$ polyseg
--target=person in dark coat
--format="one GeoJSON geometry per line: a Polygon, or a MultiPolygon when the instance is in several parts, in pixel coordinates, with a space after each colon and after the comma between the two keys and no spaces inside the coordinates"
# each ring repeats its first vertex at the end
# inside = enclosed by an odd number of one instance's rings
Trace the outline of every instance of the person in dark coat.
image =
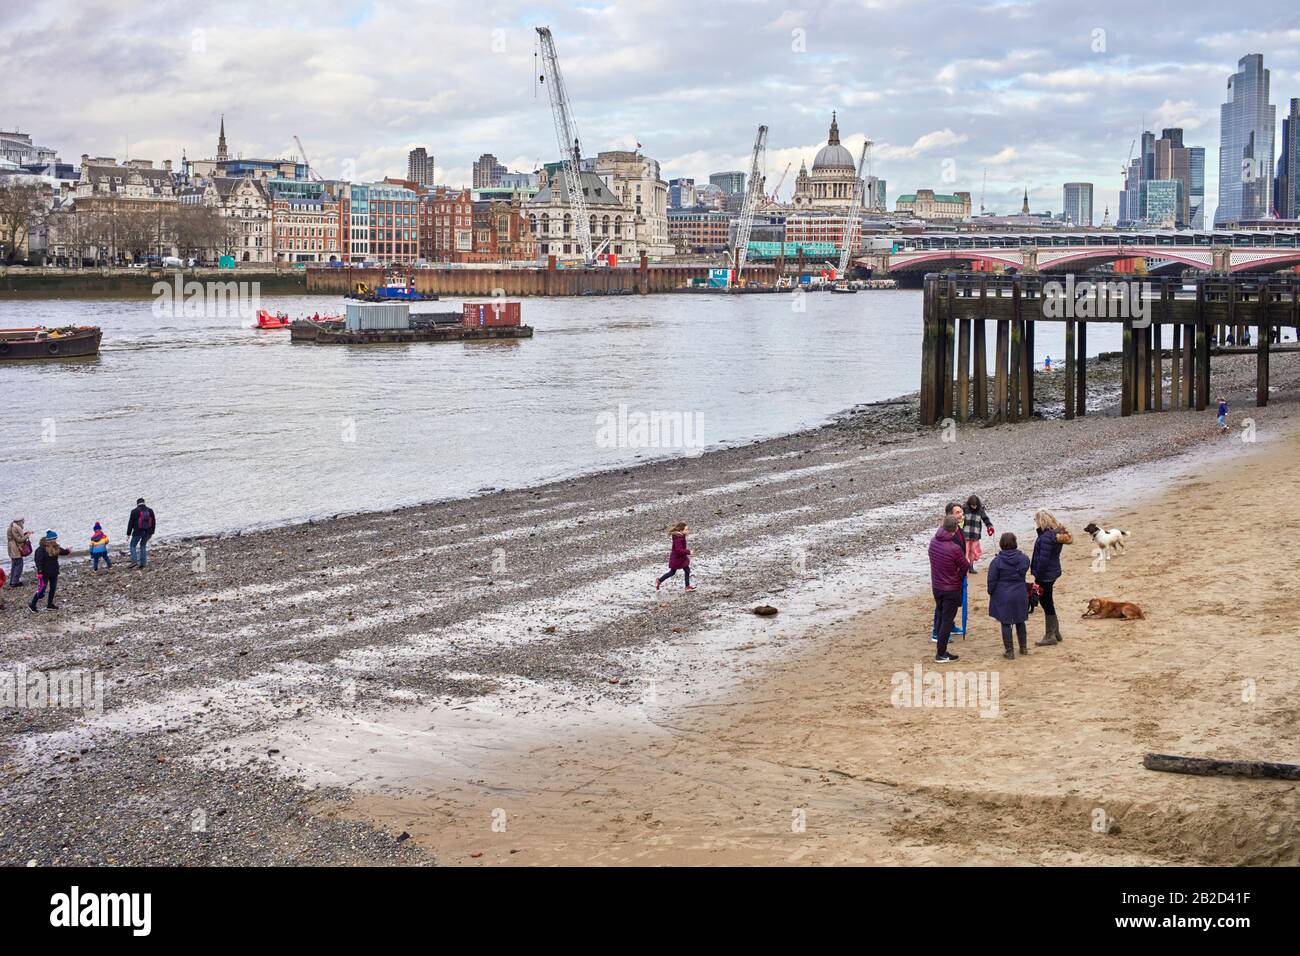
{"type": "Polygon", "coordinates": [[[1000,622],[1005,658],[1014,659],[1012,639],[1012,625],[1014,625],[1021,655],[1028,654],[1027,635],[1027,621],[1029,606],[1026,576],[1030,568],[1030,559],[1019,550],[1016,536],[1010,532],[1004,532],[999,540],[1001,550],[988,567],[987,588],[990,597],[988,614],[1000,622]]]}
{"type": "MultiPolygon", "coordinates": [[[[958,523],[958,530],[955,539],[965,552],[965,540],[961,529],[965,519],[962,506],[954,501],[949,501],[945,507],[944,516],[953,516],[958,523]]],[[[932,640],[937,640],[937,635],[940,628],[942,609],[941,602],[936,594],[932,628],[932,640]]],[[[942,520],[938,530],[942,530],[942,520]]]]}
{"type": "Polygon", "coordinates": [[[939,620],[935,661],[939,663],[956,662],[959,655],[949,653],[948,644],[957,611],[961,607],[963,581],[970,567],[965,555],[965,549],[959,529],[960,523],[955,515],[949,514],[930,542],[928,548],[933,594],[938,608],[939,620]]]}
{"type": "Polygon", "coordinates": [[[40,598],[47,595],[47,608],[56,610],[55,597],[60,570],[59,557],[71,554],[70,549],[63,548],[58,544],[56,531],[49,530],[34,551],[34,561],[38,575],[38,589],[29,603],[30,610],[34,613],[38,613],[37,604],[40,598]]]}
{"type": "Polygon", "coordinates": [[[657,591],[664,581],[676,574],[678,570],[684,571],[685,591],[691,591],[696,589],[690,582],[690,558],[692,551],[687,547],[686,538],[688,527],[685,522],[680,522],[669,530],[671,541],[668,572],[656,579],[655,586],[657,591]]]}
{"type": "Polygon", "coordinates": [[[145,499],[139,497],[136,507],[129,516],[127,535],[129,539],[129,552],[131,565],[140,569],[145,569],[148,560],[147,549],[148,543],[156,530],[156,517],[154,511],[145,505],[145,499]]]}
{"type": "Polygon", "coordinates": [[[1063,641],[1054,604],[1053,588],[1062,573],[1060,555],[1062,546],[1072,543],[1072,536],[1050,511],[1041,508],[1035,515],[1037,534],[1031,562],[1031,570],[1042,591],[1040,600],[1045,616],[1045,634],[1042,640],[1035,642],[1035,646],[1050,646],[1063,641]]]}

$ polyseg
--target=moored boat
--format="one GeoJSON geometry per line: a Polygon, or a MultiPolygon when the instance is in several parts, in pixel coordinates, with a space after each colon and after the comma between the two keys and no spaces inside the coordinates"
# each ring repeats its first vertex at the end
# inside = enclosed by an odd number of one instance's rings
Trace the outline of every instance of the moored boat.
{"type": "Polygon", "coordinates": [[[47,329],[40,327],[17,329],[0,329],[0,360],[66,359],[98,355],[103,331],[97,326],[69,326],[55,329],[47,329]]]}
{"type": "Polygon", "coordinates": [[[323,316],[318,313],[298,320],[293,320],[284,312],[269,313],[265,310],[259,310],[256,315],[256,322],[255,327],[259,330],[271,330],[289,328],[300,322],[309,322],[330,324],[335,323],[339,324],[343,323],[343,317],[330,315],[323,316]]]}

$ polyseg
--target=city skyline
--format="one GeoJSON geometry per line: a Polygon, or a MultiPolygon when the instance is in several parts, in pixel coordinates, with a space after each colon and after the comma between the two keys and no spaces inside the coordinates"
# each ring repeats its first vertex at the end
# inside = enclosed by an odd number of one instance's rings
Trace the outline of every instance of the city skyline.
{"type": "MultiPolygon", "coordinates": [[[[846,148],[856,154],[865,135],[873,140],[872,171],[901,190],[969,191],[991,209],[1013,212],[1027,188],[1032,209],[1059,211],[1063,181],[1093,182],[1097,219],[1107,207],[1115,217],[1123,155],[1142,128],[1182,127],[1188,141],[1217,152],[1219,107],[1240,56],[1261,52],[1272,76],[1272,103],[1284,106],[1300,89],[1300,17],[1280,3],[1259,7],[1254,29],[1224,29],[1220,7],[1179,5],[1176,19],[1106,2],[1079,13],[1034,2],[956,9],[949,4],[876,2],[865,10],[832,3],[803,13],[765,2],[649,11],[615,4],[553,11],[504,2],[485,14],[470,5],[357,3],[336,11],[289,5],[294,31],[262,20],[257,6],[232,3],[218,22],[179,4],[150,5],[169,16],[138,19],[139,6],[86,1],[71,5],[82,17],[18,10],[0,43],[0,64],[13,76],[40,63],[61,62],[68,86],[96,91],[95,97],[51,97],[36,84],[17,85],[0,115],[0,126],[21,128],[68,159],[82,153],[180,160],[212,157],[222,113],[232,155],[296,158],[295,134],[323,177],[365,180],[404,175],[409,149],[422,145],[439,157],[439,181],[470,185],[473,160],[490,151],[508,168],[529,171],[557,157],[545,95],[535,82],[533,26],[547,21],[554,29],[586,154],[640,144],[670,179],[744,168],[754,125],[772,126],[766,171],[773,182],[788,162],[796,168],[824,144],[827,118],[838,109],[846,148]],[[376,58],[375,43],[399,44],[411,54],[376,58]],[[980,31],[951,31],[957,16],[981,24],[980,31]],[[85,50],[77,60],[59,56],[51,44],[85,50]]],[[[1207,161],[1206,204],[1218,199],[1218,161],[1207,161]]]]}

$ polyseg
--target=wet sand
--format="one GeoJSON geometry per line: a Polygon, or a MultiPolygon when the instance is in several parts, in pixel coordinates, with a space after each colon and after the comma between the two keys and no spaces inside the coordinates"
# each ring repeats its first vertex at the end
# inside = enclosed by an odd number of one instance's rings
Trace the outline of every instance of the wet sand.
{"type": "MultiPolygon", "coordinates": [[[[1233,645],[1255,619],[1218,633],[1232,606],[1203,596],[1206,581],[1228,587],[1198,516],[1180,518],[1199,551],[1173,572],[1162,562],[1142,566],[1150,590],[1122,595],[1153,606],[1143,653],[1087,642],[1109,624],[1079,625],[1063,612],[1067,644],[1003,663],[976,591],[962,668],[999,669],[1001,717],[889,707],[889,676],[929,657],[914,622],[929,620],[922,540],[947,500],[980,491],[1000,529],[1028,533],[1028,512],[1046,499],[1080,527],[1105,500],[1107,522],[1139,528],[1130,560],[1164,532],[1130,504],[1154,495],[1172,456],[1214,454],[1223,504],[1257,499],[1247,461],[1293,444],[1300,363],[1275,356],[1276,403],[1247,409],[1253,362],[1216,359],[1215,383],[1258,425],[1258,445],[1216,437],[1209,412],[959,428],[955,443],[911,431],[886,409],[863,410],[836,425],[721,451],[471,499],[158,547],[148,573],[122,567],[95,579],[71,558],[59,588],[64,610],[33,618],[8,591],[0,653],[6,667],[93,668],[109,675],[105,712],[15,711],[0,724],[0,861],[41,863],[490,862],[967,862],[1170,859],[1280,861],[1268,827],[1279,784],[1132,779],[1132,746],[1153,744],[1230,746],[1277,760],[1295,752],[1294,730],[1271,703],[1294,687],[1295,668],[1265,632],[1253,662],[1233,645]],[[1137,824],[1174,792],[1186,819],[1213,819],[1239,855],[1190,849],[1176,825],[1149,841],[1137,824]],[[667,553],[666,525],[690,521],[696,593],[651,588],[667,553]],[[1263,705],[1228,718],[1198,697],[1231,684],[1230,666],[1257,680],[1263,705]],[[1162,595],[1189,584],[1196,633],[1176,632],[1162,595]],[[1094,840],[1087,822],[1098,798],[1121,820],[1119,830],[1094,840]],[[774,620],[749,613],[760,602],[782,609],[774,620]],[[1142,721],[1123,688],[1149,702],[1142,721]],[[1279,752],[1262,753],[1261,719],[1279,752]],[[189,827],[195,809],[204,811],[206,830],[189,827]]],[[[1233,523],[1254,509],[1220,507],[1242,581],[1262,581],[1262,526],[1233,523]]],[[[1061,604],[1078,606],[1088,571],[1070,564],[1061,604]]],[[[1288,473],[1280,467],[1260,506],[1275,504],[1288,473]]],[[[1140,581],[1128,567],[1104,580],[1140,581]]]]}

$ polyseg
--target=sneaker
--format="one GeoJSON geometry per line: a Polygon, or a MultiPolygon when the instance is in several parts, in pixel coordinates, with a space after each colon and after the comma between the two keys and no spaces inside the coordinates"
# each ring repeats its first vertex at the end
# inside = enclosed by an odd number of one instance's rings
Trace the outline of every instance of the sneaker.
{"type": "Polygon", "coordinates": [[[30,603],[28,606],[31,612],[35,614],[39,613],[38,607],[30,603]]]}
{"type": "Polygon", "coordinates": [[[955,662],[959,660],[959,655],[948,653],[941,656],[936,656],[935,663],[944,663],[955,662]]]}
{"type": "Polygon", "coordinates": [[[692,585],[688,585],[690,586],[686,586],[685,590],[689,592],[692,591],[696,590],[696,586],[692,585]]]}
{"type": "Polygon", "coordinates": [[[656,591],[660,590],[661,586],[661,581],[656,577],[654,585],[656,591]]]}

